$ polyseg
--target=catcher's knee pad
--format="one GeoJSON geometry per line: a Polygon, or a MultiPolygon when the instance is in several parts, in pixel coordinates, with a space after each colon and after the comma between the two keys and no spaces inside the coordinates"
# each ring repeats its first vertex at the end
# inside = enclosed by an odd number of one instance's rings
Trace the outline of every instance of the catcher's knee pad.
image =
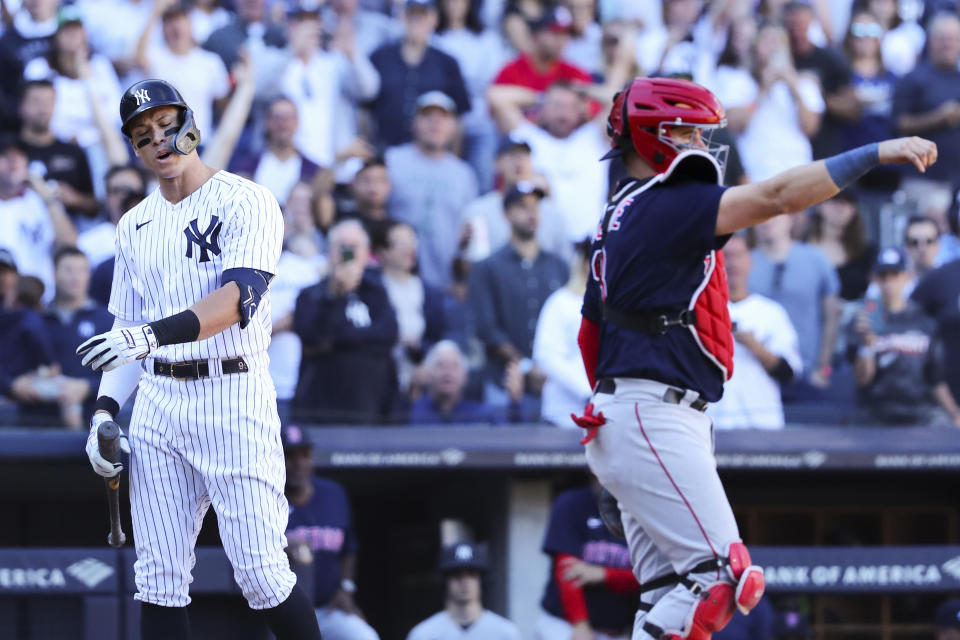
{"type": "Polygon", "coordinates": [[[646,632],[659,640],[709,640],[713,632],[721,629],[727,625],[734,611],[735,588],[726,582],[717,582],[706,588],[698,587],[692,590],[698,595],[698,599],[690,609],[682,624],[682,629],[663,629],[648,623],[643,627],[646,632]]]}
{"type": "Polygon", "coordinates": [[[648,622],[643,629],[650,635],[661,640],[709,640],[713,632],[721,630],[728,624],[736,608],[746,615],[755,607],[764,594],[765,584],[762,569],[752,564],[749,552],[744,544],[740,541],[729,544],[725,558],[702,563],[680,579],[698,598],[684,620],[682,629],[661,629],[648,622]],[[730,581],[717,581],[705,587],[689,578],[692,573],[705,573],[709,570],[718,577],[723,577],[730,581]],[[721,567],[725,567],[726,575],[716,573],[721,567]]]}
{"type": "Polygon", "coordinates": [[[764,594],[765,586],[765,581],[762,569],[752,564],[749,552],[742,542],[730,543],[727,552],[728,562],[727,571],[735,586],[734,601],[737,608],[745,615],[756,606],[764,594]]]}

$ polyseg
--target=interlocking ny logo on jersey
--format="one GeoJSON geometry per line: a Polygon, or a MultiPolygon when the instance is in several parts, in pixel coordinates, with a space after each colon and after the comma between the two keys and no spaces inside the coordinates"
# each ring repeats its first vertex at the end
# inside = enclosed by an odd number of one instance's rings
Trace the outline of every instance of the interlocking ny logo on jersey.
{"type": "Polygon", "coordinates": [[[137,101],[137,106],[141,106],[145,102],[150,102],[151,100],[148,94],[148,90],[144,88],[139,90],[134,93],[134,96],[137,101]]]}
{"type": "Polygon", "coordinates": [[[215,255],[219,255],[221,251],[218,241],[218,238],[222,225],[218,217],[214,215],[211,220],[205,231],[201,233],[198,226],[198,219],[192,220],[184,230],[188,242],[187,246],[186,257],[193,258],[193,245],[196,244],[200,250],[199,262],[208,262],[210,259],[208,252],[212,251],[215,255]]]}

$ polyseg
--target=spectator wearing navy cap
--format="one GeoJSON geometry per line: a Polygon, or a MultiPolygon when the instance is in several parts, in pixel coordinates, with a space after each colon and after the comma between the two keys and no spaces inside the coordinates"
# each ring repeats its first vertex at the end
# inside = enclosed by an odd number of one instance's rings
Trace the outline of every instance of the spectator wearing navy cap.
{"type": "Polygon", "coordinates": [[[936,628],[935,635],[935,640],[960,640],[960,600],[953,599],[945,602],[938,606],[935,614],[934,623],[936,628]]]}
{"type": "Polygon", "coordinates": [[[307,565],[312,571],[312,586],[317,618],[322,636],[327,640],[379,640],[378,634],[363,618],[354,598],[357,588],[355,577],[357,541],[348,497],[343,487],[335,481],[313,476],[312,447],[308,434],[297,425],[285,425],[280,434],[286,461],[286,492],[290,513],[286,533],[288,544],[287,551],[293,565],[307,565]]]}
{"type": "Polygon", "coordinates": [[[906,255],[900,248],[888,247],[879,253],[874,272],[881,294],[879,303],[868,300],[855,315],[848,332],[850,337],[848,342],[861,402],[871,421],[889,425],[943,426],[953,424],[960,427],[960,410],[945,380],[945,353],[935,320],[926,316],[918,306],[910,302],[904,292],[910,280],[906,255]]]}
{"type": "MultiPolygon", "coordinates": [[[[493,85],[486,96],[501,133],[526,142],[530,147],[533,168],[547,178],[558,208],[562,211],[569,241],[575,242],[596,231],[597,219],[608,191],[608,168],[595,160],[608,151],[609,144],[605,133],[606,123],[599,114],[591,120],[589,104],[583,88],[565,81],[552,83],[541,98],[535,90],[516,86],[493,85]],[[536,124],[527,119],[524,110],[538,103],[541,105],[536,124]]],[[[611,78],[609,82],[618,83],[619,79],[611,78]]]]}
{"type": "Polygon", "coordinates": [[[404,33],[400,41],[380,47],[369,58],[381,76],[380,92],[371,100],[372,115],[376,128],[376,142],[380,148],[406,143],[413,138],[412,122],[419,108],[417,102],[419,96],[432,91],[439,91],[450,97],[455,105],[455,112],[462,115],[470,110],[470,98],[459,66],[454,58],[429,44],[439,20],[435,0],[406,0],[403,12],[404,33]]]}
{"type": "Polygon", "coordinates": [[[507,244],[510,238],[510,226],[503,213],[503,196],[514,185],[523,181],[537,184],[547,195],[541,202],[541,215],[536,237],[542,248],[566,259],[572,258],[572,244],[569,239],[563,214],[549,195],[549,184],[546,178],[534,171],[531,156],[531,147],[526,141],[508,136],[502,139],[498,147],[495,162],[496,188],[469,203],[463,211],[464,224],[469,226],[469,243],[465,251],[467,259],[474,262],[484,259],[507,244]]]}
{"type": "Polygon", "coordinates": [[[541,249],[536,237],[540,214],[539,205],[545,193],[532,183],[519,182],[504,194],[504,214],[512,227],[509,244],[471,268],[469,287],[478,336],[485,346],[487,355],[485,402],[501,406],[508,404],[503,381],[510,376],[512,367],[516,366],[525,377],[525,388],[536,406],[546,375],[531,359],[535,332],[541,308],[548,297],[567,282],[569,271],[567,263],[557,256],[541,249]]]}
{"type": "Polygon", "coordinates": [[[439,569],[445,582],[445,608],[414,627],[407,636],[407,640],[519,640],[521,636],[516,626],[508,620],[484,608],[482,602],[482,577],[488,568],[488,553],[486,545],[461,542],[442,548],[439,569]]]}

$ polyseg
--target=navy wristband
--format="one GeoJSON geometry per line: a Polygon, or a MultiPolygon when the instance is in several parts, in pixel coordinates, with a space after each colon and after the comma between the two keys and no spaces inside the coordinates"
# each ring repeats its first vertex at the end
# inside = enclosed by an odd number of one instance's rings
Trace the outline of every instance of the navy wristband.
{"type": "Polygon", "coordinates": [[[198,339],[201,327],[199,319],[193,311],[188,309],[180,313],[162,319],[148,324],[153,330],[159,346],[192,342],[198,339]]]}
{"type": "Polygon", "coordinates": [[[830,177],[841,191],[872,169],[880,164],[879,155],[879,143],[872,143],[825,159],[825,164],[830,177]]]}
{"type": "Polygon", "coordinates": [[[94,410],[98,411],[102,410],[108,412],[112,419],[116,417],[120,410],[119,403],[114,399],[106,395],[102,395],[97,398],[94,405],[94,410]]]}

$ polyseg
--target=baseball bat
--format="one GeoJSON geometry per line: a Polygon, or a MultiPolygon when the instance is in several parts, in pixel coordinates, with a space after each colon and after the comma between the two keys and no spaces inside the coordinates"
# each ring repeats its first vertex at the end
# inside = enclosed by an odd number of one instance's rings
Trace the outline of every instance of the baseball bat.
{"type": "MultiPolygon", "coordinates": [[[[106,490],[110,525],[110,531],[108,535],[108,543],[111,547],[118,548],[122,547],[126,538],[121,526],[119,508],[119,497],[120,475],[119,473],[111,478],[104,478],[106,490]]],[[[99,450],[103,458],[112,463],[119,462],[121,453],[119,446],[120,432],[119,426],[114,421],[106,421],[99,426],[97,434],[99,450]]]]}

